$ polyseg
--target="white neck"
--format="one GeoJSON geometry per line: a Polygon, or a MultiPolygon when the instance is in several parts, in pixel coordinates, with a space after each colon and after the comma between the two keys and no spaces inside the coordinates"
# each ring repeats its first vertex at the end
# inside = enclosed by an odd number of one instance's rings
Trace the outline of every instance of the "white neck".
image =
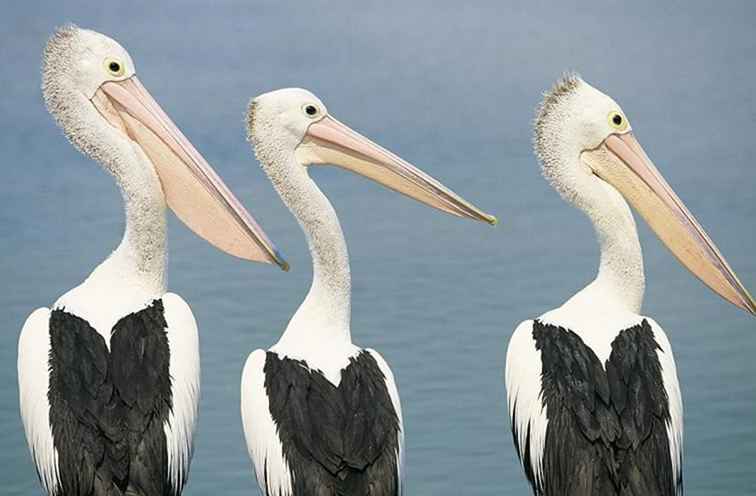
{"type": "Polygon", "coordinates": [[[336,213],[326,197],[309,176],[305,167],[298,162],[293,154],[281,157],[287,164],[263,164],[281,198],[295,216],[306,235],[313,263],[313,281],[307,296],[291,320],[285,332],[276,347],[290,350],[339,345],[351,345],[350,325],[351,311],[351,279],[347,246],[336,213]]]}
{"type": "Polygon", "coordinates": [[[166,238],[165,201],[160,181],[151,162],[140,146],[125,136],[123,131],[110,125],[82,92],[72,86],[64,79],[53,77],[46,71],[44,89],[46,105],[72,144],[114,176],[122,194],[125,209],[126,223],[123,239],[115,251],[91,273],[86,280],[60,297],[54,304],[54,308],[63,308],[85,320],[103,336],[109,346],[112,327],[120,318],[143,308],[165,293],[166,238]]]}
{"type": "Polygon", "coordinates": [[[600,263],[598,273],[590,287],[606,295],[607,299],[615,301],[625,309],[638,314],[641,309],[645,287],[645,281],[642,252],[633,216],[627,203],[614,188],[602,182],[601,184],[605,189],[606,202],[600,211],[586,210],[593,223],[600,246],[600,263]]]}
{"type": "Polygon", "coordinates": [[[94,270],[87,282],[93,284],[102,281],[107,284],[117,281],[126,286],[130,286],[160,296],[165,292],[166,234],[165,201],[160,182],[151,163],[137,145],[133,145],[133,153],[113,157],[108,164],[116,179],[121,191],[125,208],[126,225],[122,241],[113,253],[94,270]]]}
{"type": "Polygon", "coordinates": [[[581,191],[580,197],[573,202],[586,213],[593,223],[600,245],[600,262],[598,272],[594,280],[560,307],[539,317],[545,322],[565,327],[577,333],[594,352],[602,363],[609,359],[612,349],[612,343],[620,331],[637,324],[642,302],[645,283],[644,279],[642,255],[635,225],[630,209],[622,197],[611,186],[596,178],[589,178],[595,184],[593,189],[581,191]]]}
{"type": "Polygon", "coordinates": [[[102,163],[115,176],[121,190],[125,205],[126,225],[122,241],[113,253],[95,269],[84,282],[60,297],[53,307],[62,308],[84,319],[101,334],[109,347],[111,330],[117,321],[124,316],[140,310],[165,294],[166,236],[165,201],[160,182],[152,165],[136,144],[128,144],[121,147],[121,153],[109,155],[102,163]]]}
{"type": "MultiPolygon", "coordinates": [[[[600,248],[600,263],[596,278],[585,288],[574,296],[567,304],[587,305],[597,309],[602,306],[608,311],[615,309],[638,313],[641,308],[645,286],[645,280],[641,248],[634,219],[627,203],[613,187],[593,175],[586,175],[580,179],[572,178],[579,184],[578,193],[571,198],[572,203],[585,212],[592,222],[597,235],[600,248]]],[[[576,168],[583,165],[576,163],[576,168]]]]}

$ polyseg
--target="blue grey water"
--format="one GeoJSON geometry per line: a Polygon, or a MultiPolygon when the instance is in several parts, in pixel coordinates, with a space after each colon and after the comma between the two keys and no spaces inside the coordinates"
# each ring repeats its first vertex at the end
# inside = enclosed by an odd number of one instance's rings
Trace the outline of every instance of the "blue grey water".
{"type": "MultiPolygon", "coordinates": [[[[338,210],[349,245],[354,279],[353,336],[358,344],[379,349],[393,367],[402,395],[406,432],[408,495],[523,495],[529,492],[514,453],[505,406],[503,371],[507,341],[517,323],[558,305],[593,277],[599,255],[588,218],[565,204],[541,177],[531,150],[531,120],[542,93],[564,70],[574,69],[621,102],[645,148],[730,261],[747,287],[756,290],[756,182],[754,178],[756,99],[753,92],[756,3],[613,1],[547,3],[538,1],[291,2],[219,1],[41,2],[4,2],[0,24],[0,147],[3,179],[0,183],[0,479],[3,495],[41,493],[24,440],[17,404],[16,344],[25,317],[80,282],[118,243],[123,225],[121,199],[111,178],[68,144],[43,107],[39,87],[40,51],[55,26],[70,21],[113,35],[131,52],[143,83],[244,201],[292,262],[292,272],[237,260],[218,252],[171,217],[169,285],[189,302],[200,324],[202,369],[201,415],[187,495],[255,495],[257,490],[247,456],[239,415],[239,374],[248,352],[274,343],[307,290],[311,271],[304,237],[257,164],[244,138],[243,113],[249,97],[282,86],[305,86],[323,98],[332,114],[418,165],[501,219],[496,228],[444,215],[340,170],[319,167],[313,174],[338,210]]],[[[639,223],[648,278],[644,311],[664,326],[674,346],[686,409],[685,476],[688,495],[756,494],[756,328],[753,318],[718,298],[682,268],[643,223],[639,223]]]]}

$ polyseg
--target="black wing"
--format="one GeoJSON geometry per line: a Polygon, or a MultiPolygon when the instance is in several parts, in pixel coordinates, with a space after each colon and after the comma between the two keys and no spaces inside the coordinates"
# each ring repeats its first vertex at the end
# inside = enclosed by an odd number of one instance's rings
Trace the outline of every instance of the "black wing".
{"type": "Polygon", "coordinates": [[[293,474],[293,495],[322,496],[397,496],[400,484],[397,469],[398,437],[400,422],[386,387],[385,378],[374,358],[367,352],[361,351],[343,371],[340,384],[337,388],[319,372],[309,369],[304,362],[283,358],[272,352],[267,353],[265,365],[265,386],[269,401],[270,413],[277,426],[285,457],[293,474]]]}
{"type": "Polygon", "coordinates": [[[166,441],[163,427],[171,408],[171,392],[169,370],[169,350],[166,336],[162,302],[157,299],[150,307],[121,319],[113,328],[109,351],[103,338],[84,320],[63,310],[52,310],[50,317],[50,421],[58,457],[61,495],[172,495],[174,490],[168,482],[166,441]]]}
{"type": "Polygon", "coordinates": [[[624,330],[613,340],[611,353],[604,368],[594,353],[577,334],[567,329],[534,321],[532,335],[542,360],[542,399],[546,409],[548,424],[542,458],[542,482],[535,481],[531,471],[528,475],[536,495],[561,496],[674,496],[682,493],[682,478],[673,467],[667,426],[670,422],[670,408],[658,354],[661,349],[648,322],[644,320],[638,325],[624,330]]]}

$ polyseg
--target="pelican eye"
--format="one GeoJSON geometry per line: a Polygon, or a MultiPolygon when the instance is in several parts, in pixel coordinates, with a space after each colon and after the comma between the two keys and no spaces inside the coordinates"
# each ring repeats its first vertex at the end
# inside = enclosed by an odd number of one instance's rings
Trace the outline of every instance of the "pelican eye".
{"type": "Polygon", "coordinates": [[[627,129],[628,125],[626,118],[622,116],[619,112],[613,111],[609,113],[608,118],[610,125],[614,128],[620,131],[627,129]]]}
{"type": "Polygon", "coordinates": [[[307,116],[312,117],[316,117],[319,113],[318,109],[315,105],[309,104],[308,104],[303,107],[304,112],[307,116]]]}
{"type": "Polygon", "coordinates": [[[115,77],[120,77],[124,75],[125,71],[124,65],[118,61],[113,59],[106,59],[105,66],[109,74],[115,77]]]}

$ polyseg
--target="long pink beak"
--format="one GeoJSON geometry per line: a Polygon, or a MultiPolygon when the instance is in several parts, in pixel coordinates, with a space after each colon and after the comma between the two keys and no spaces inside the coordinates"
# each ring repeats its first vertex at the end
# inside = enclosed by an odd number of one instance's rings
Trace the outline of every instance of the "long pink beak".
{"type": "Polygon", "coordinates": [[[192,145],[151,96],[137,78],[134,76],[123,81],[107,82],[100,86],[92,100],[94,104],[111,125],[121,130],[142,149],[154,166],[161,181],[167,204],[182,221],[198,235],[226,253],[248,260],[277,264],[284,270],[288,270],[288,265],[276,248],[258,224],[202,156],[192,145]]]}
{"type": "Polygon", "coordinates": [[[307,162],[333,164],[362,175],[425,204],[453,215],[493,224],[497,224],[497,218],[484,212],[459,196],[431,176],[343,124],[329,115],[310,125],[299,151],[307,155],[307,162]]]}
{"type": "Polygon", "coordinates": [[[631,132],[610,135],[597,150],[584,151],[581,157],[598,176],[614,186],[636,209],[662,241],[685,267],[715,292],[728,301],[752,314],[756,314],[756,303],[703,228],[668,184],[631,132]]]}

